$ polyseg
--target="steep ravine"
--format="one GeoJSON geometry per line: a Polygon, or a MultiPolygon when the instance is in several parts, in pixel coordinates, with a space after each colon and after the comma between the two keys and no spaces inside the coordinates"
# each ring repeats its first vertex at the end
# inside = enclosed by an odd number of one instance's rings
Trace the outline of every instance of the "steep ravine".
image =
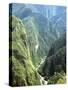
{"type": "MultiPolygon", "coordinates": [[[[40,81],[41,85],[47,85],[48,82],[43,78],[45,77],[43,77],[38,73],[40,77],[40,81]]],[[[41,58],[41,62],[40,63],[36,69],[37,73],[38,71],[38,70],[44,62],[46,58],[46,56],[43,57],[45,58],[41,58]]]]}
{"type": "Polygon", "coordinates": [[[44,81],[44,77],[42,77],[39,73],[40,79],[41,86],[42,85],[47,85],[48,82],[45,80],[44,81]]]}
{"type": "MultiPolygon", "coordinates": [[[[47,85],[48,82],[43,78],[45,77],[43,77],[38,73],[40,77],[40,81],[41,85],[47,85]]],[[[39,66],[40,66],[40,65],[39,64],[39,66]]]]}
{"type": "Polygon", "coordinates": [[[44,62],[45,63],[43,63],[39,65],[38,70],[39,74],[45,78],[47,81],[48,79],[48,84],[62,84],[66,83],[66,34],[62,34],[64,35],[62,36],[57,40],[55,41],[51,47],[47,56],[44,62]]]}
{"type": "Polygon", "coordinates": [[[10,54],[9,59],[9,70],[10,68],[9,76],[10,82],[8,83],[12,86],[27,86],[34,85],[38,85],[42,84],[40,82],[40,78],[32,62],[32,57],[31,59],[29,47],[27,41],[27,36],[26,31],[22,22],[20,19],[14,16],[11,16],[9,21],[10,21],[9,31],[10,35],[9,40],[9,50],[10,54]],[[12,42],[12,47],[11,45],[12,42]],[[12,38],[11,36],[12,34],[12,38]]]}
{"type": "MultiPolygon", "coordinates": [[[[45,77],[42,77],[38,72],[40,79],[41,86],[42,85],[47,85],[47,81],[43,78],[45,77]]],[[[41,62],[40,63],[36,69],[37,73],[39,68],[42,64],[43,64],[46,58],[46,57],[45,55],[42,59],[41,57],[41,62]]],[[[36,52],[36,54],[39,47],[39,43],[37,43],[35,47],[36,52]]]]}

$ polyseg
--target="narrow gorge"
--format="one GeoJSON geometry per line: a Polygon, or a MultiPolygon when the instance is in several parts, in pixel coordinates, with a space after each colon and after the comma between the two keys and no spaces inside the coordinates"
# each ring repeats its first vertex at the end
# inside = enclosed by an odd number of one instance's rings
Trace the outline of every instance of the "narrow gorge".
{"type": "Polygon", "coordinates": [[[29,4],[22,4],[14,3],[9,5],[9,42],[9,76],[10,82],[8,83],[12,86],[23,86],[40,85],[59,84],[63,84],[66,83],[66,7],[60,6],[43,5],[29,4]]]}

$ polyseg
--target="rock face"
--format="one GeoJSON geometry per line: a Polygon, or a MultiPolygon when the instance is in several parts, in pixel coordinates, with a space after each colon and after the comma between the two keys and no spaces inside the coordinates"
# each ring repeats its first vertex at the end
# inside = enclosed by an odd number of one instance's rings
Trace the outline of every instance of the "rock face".
{"type": "Polygon", "coordinates": [[[32,58],[31,60],[30,52],[27,40],[27,37],[24,26],[21,20],[15,17],[15,16],[11,16],[13,17],[10,17],[10,25],[9,27],[10,31],[9,42],[9,46],[10,56],[9,67],[10,71],[9,74],[10,72],[9,80],[10,78],[10,83],[8,83],[12,86],[19,86],[34,85],[38,85],[40,84],[40,80],[39,76],[34,67],[32,63],[32,58]]]}

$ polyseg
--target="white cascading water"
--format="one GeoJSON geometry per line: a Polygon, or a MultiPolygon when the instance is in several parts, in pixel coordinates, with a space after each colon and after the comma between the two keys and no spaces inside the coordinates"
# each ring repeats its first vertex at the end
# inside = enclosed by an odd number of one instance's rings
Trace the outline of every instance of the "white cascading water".
{"type": "MultiPolygon", "coordinates": [[[[39,74],[40,78],[40,81],[41,85],[47,85],[47,81],[43,79],[45,78],[43,77],[39,74]]],[[[40,66],[45,60],[46,56],[43,58],[41,58],[41,62],[37,68],[36,71],[40,66]]],[[[39,43],[37,43],[35,47],[35,51],[37,52],[39,45],[39,43]]]]}
{"type": "Polygon", "coordinates": [[[35,47],[35,51],[37,52],[39,45],[38,43],[35,47]]]}
{"type": "MultiPolygon", "coordinates": [[[[48,82],[43,78],[45,77],[42,77],[39,73],[40,79],[41,86],[42,85],[47,85],[48,82]]],[[[39,66],[43,64],[46,58],[46,56],[43,57],[45,58],[41,58],[41,62],[37,68],[36,70],[38,70],[39,67],[41,67],[39,66]]]]}
{"type": "Polygon", "coordinates": [[[40,75],[40,81],[41,85],[47,85],[47,81],[43,79],[45,78],[40,75]]]}

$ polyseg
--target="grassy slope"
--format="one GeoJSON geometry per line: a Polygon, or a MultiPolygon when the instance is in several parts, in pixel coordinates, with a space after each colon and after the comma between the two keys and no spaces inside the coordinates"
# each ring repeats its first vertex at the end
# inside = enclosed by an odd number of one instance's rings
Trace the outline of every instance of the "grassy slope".
{"type": "Polygon", "coordinates": [[[38,66],[41,61],[41,57],[42,58],[46,55],[47,55],[49,48],[53,41],[55,40],[54,35],[52,35],[52,34],[49,30],[48,32],[48,28],[49,28],[47,23],[48,23],[47,19],[40,15],[41,14],[36,13],[36,15],[34,12],[32,16],[29,16],[23,19],[22,21],[23,21],[25,26],[28,39],[28,42],[30,47],[29,47],[31,52],[32,60],[34,65],[37,66],[38,66]],[[37,51],[37,53],[35,47],[37,44],[38,44],[39,45],[37,51]]]}
{"type": "Polygon", "coordinates": [[[10,30],[9,43],[10,41],[9,45],[10,51],[10,59],[9,63],[10,63],[9,67],[10,71],[10,77],[8,78],[12,79],[10,81],[10,85],[15,86],[19,86],[24,85],[22,86],[31,85],[36,85],[40,84],[40,80],[38,74],[35,70],[34,65],[33,67],[32,60],[30,54],[29,48],[28,46],[27,37],[24,26],[20,19],[19,19],[14,16],[10,17],[10,27],[9,25],[10,30]],[[12,33],[12,38],[11,36],[12,33]],[[11,45],[12,43],[12,47],[11,45]]]}

